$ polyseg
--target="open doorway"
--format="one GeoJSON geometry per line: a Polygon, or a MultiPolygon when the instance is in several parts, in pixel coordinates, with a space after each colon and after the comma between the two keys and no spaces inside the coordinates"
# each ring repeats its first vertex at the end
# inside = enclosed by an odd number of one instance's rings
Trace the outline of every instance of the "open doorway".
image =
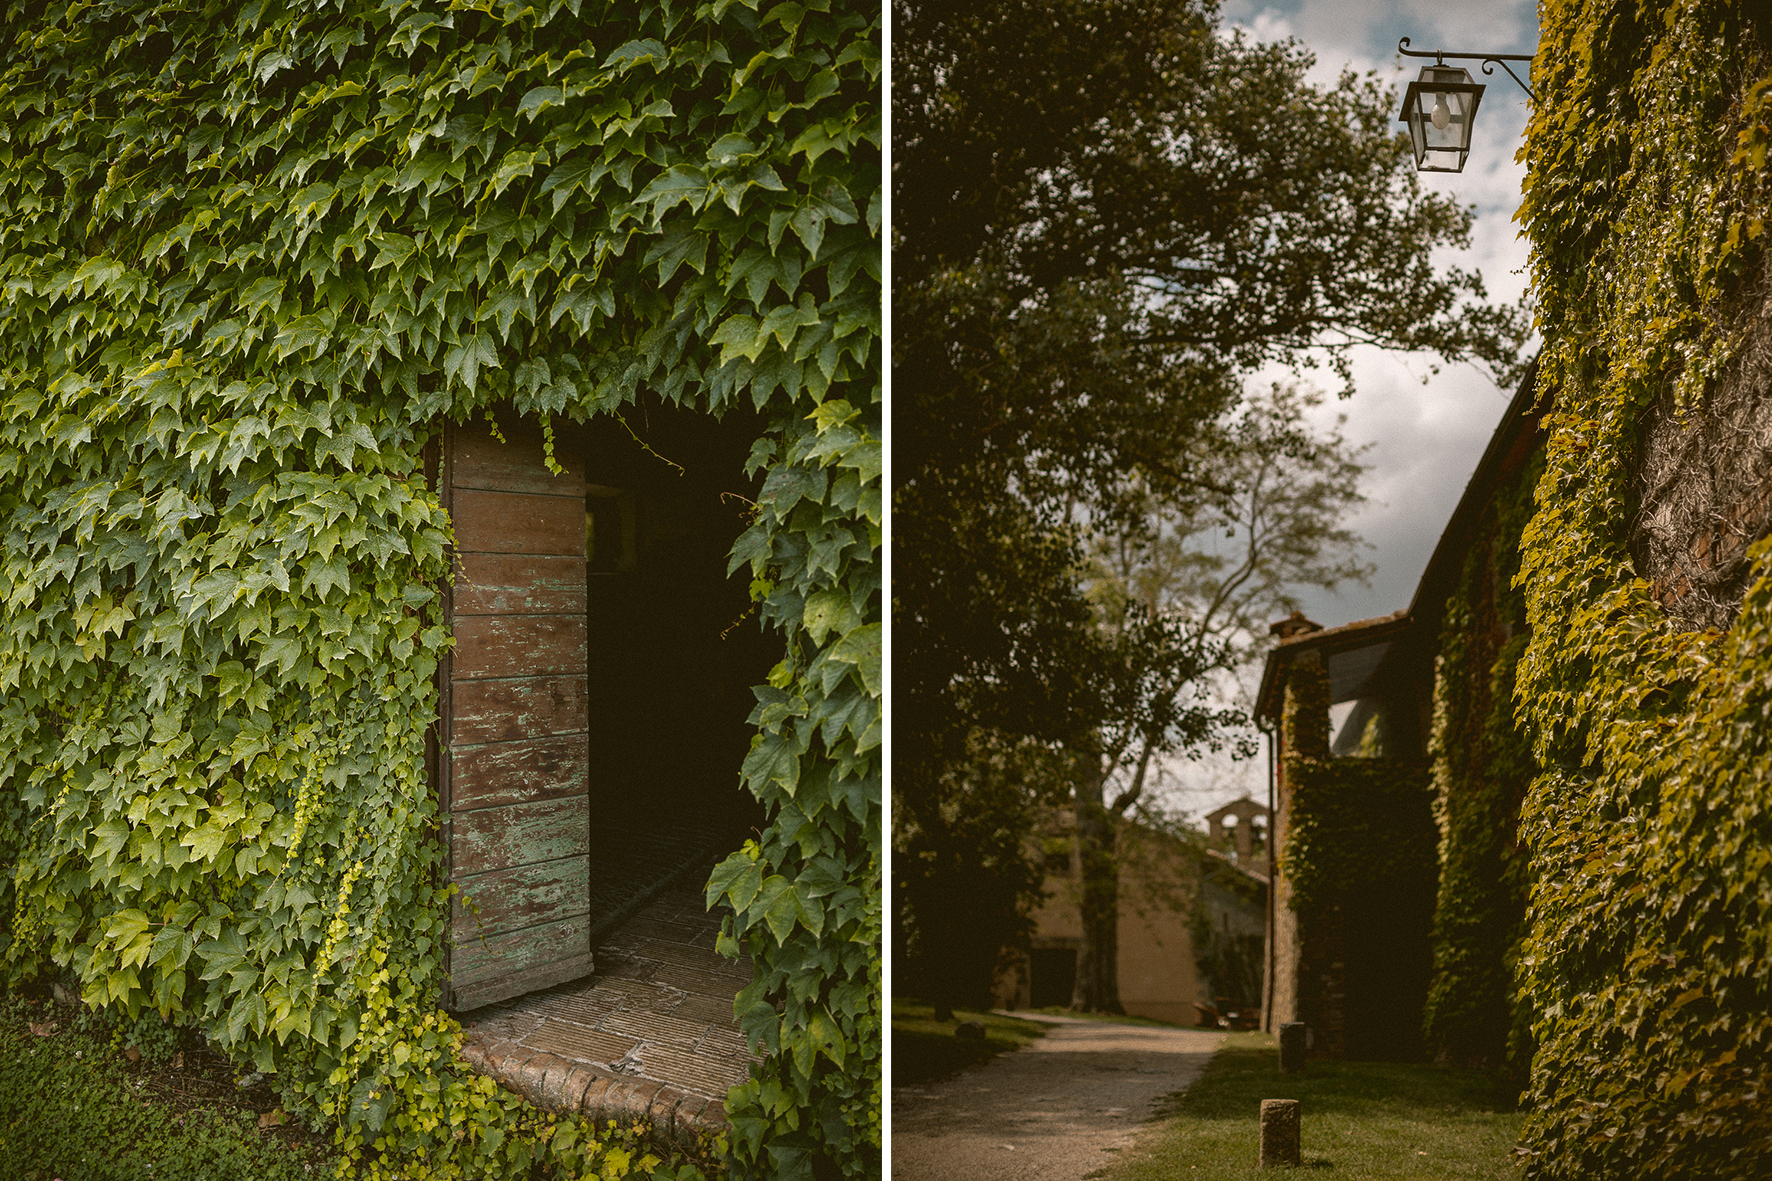
{"type": "Polygon", "coordinates": [[[444,595],[456,644],[439,669],[442,757],[434,765],[452,882],[460,888],[453,910],[447,1006],[466,1010],[590,975],[601,938],[669,887],[698,886],[717,857],[737,849],[763,816],[738,779],[750,736],[751,692],[780,657],[780,639],[764,633],[750,607],[748,570],[727,576],[727,554],[747,524],[757,488],[743,467],[761,423],[738,410],[722,419],[649,400],[583,427],[556,423],[551,469],[540,424],[508,411],[445,429],[438,487],[455,529],[454,575],[444,595]]]}
{"type": "Polygon", "coordinates": [[[707,871],[717,857],[735,850],[764,817],[737,777],[750,740],[751,691],[780,657],[780,638],[763,633],[750,602],[748,569],[727,575],[728,553],[749,521],[759,483],[744,474],[745,461],[763,426],[754,414],[735,409],[718,420],[705,413],[646,399],[617,418],[601,417],[584,429],[587,657],[591,735],[590,796],[593,944],[667,885],[707,871]]]}

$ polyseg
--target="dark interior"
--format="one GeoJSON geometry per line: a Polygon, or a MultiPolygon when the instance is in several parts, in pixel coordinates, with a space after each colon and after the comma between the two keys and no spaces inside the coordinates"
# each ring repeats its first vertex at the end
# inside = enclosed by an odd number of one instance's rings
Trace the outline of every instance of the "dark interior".
{"type": "Polygon", "coordinates": [[[745,460],[763,428],[758,416],[735,409],[721,418],[645,398],[616,418],[603,415],[584,428],[591,741],[591,883],[595,940],[673,881],[707,869],[718,856],[732,852],[762,820],[761,810],[738,778],[753,729],[745,722],[755,702],[751,691],[781,657],[781,638],[762,629],[749,598],[749,567],[727,575],[728,552],[748,523],[759,482],[744,475],[745,460]]]}
{"type": "Polygon", "coordinates": [[[1030,951],[1030,1007],[1035,1009],[1056,1006],[1067,1006],[1071,1003],[1076,973],[1077,948],[1035,948],[1030,951]]]}

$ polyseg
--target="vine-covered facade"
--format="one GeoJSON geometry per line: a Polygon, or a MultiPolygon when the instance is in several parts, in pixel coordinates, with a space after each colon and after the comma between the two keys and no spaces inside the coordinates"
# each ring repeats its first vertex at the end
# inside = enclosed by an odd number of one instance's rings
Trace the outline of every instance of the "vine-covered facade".
{"type": "MultiPolygon", "coordinates": [[[[749,755],[726,772],[760,800],[768,822],[713,874],[707,899],[732,908],[722,947],[755,963],[738,1015],[761,1064],[728,1098],[727,1166],[744,1175],[878,1174],[880,1117],[880,56],[877,6],[777,3],[272,3],[11,5],[0,47],[0,499],[0,921],[7,979],[71,970],[89,1004],[160,1010],[279,1079],[292,1111],[330,1125],[368,1175],[512,1176],[532,1167],[613,1175],[670,1168],[579,1122],[540,1114],[465,1066],[443,996],[452,907],[438,796],[439,667],[464,641],[449,553],[460,542],[426,446],[495,407],[541,433],[548,468],[569,471],[572,423],[642,421],[648,404],[759,416],[745,469],[761,482],[730,552],[781,658],[758,689],[749,755]]],[[[585,559],[584,539],[564,538],[543,556],[585,559]]],[[[705,724],[686,704],[673,725],[705,724]]]]}
{"type": "Polygon", "coordinates": [[[1760,1177],[1772,1166],[1772,1118],[1764,1104],[1772,1049],[1772,804],[1766,779],[1772,611],[1761,472],[1772,449],[1751,427],[1767,410],[1766,150],[1772,142],[1772,13],[1746,0],[1651,6],[1595,0],[1544,3],[1523,206],[1544,343],[1537,397],[1548,410],[1545,466],[1523,541],[1520,576],[1530,637],[1515,673],[1517,715],[1539,770],[1521,810],[1533,886],[1518,975],[1535,1042],[1524,1146],[1531,1177],[1760,1177]]]}
{"type": "Polygon", "coordinates": [[[1772,459],[1772,273],[1763,247],[1772,113],[1772,16],[1740,0],[1647,6],[1603,0],[1555,0],[1542,6],[1524,209],[1545,348],[1524,396],[1502,428],[1453,526],[1424,582],[1444,582],[1431,652],[1438,657],[1431,736],[1440,834],[1440,881],[1426,1031],[1429,1048],[1454,1059],[1529,1067],[1522,1163],[1534,1178],[1762,1177],[1772,1164],[1772,1123],[1763,1104],[1772,1039],[1772,803],[1766,780],[1772,616],[1772,503],[1764,492],[1772,459]]]}
{"type": "Polygon", "coordinates": [[[1304,1020],[1325,1053],[1374,1058],[1417,1058],[1523,1069],[1530,1055],[1511,975],[1524,919],[1525,857],[1517,837],[1518,808],[1533,768],[1514,716],[1511,677],[1526,640],[1521,593],[1513,586],[1520,540],[1543,461],[1536,379],[1530,371],[1509,405],[1441,535],[1408,607],[1391,615],[1325,629],[1299,617],[1277,623],[1257,705],[1274,738],[1281,869],[1271,933],[1273,988],[1270,1024],[1304,1020]],[[1346,705],[1338,733],[1330,735],[1330,706],[1346,705]]]}

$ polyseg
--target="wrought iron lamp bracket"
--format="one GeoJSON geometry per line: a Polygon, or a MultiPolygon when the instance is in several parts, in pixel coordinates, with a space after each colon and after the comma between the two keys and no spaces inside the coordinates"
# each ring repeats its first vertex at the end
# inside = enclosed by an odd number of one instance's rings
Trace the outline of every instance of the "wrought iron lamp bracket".
{"type": "Polygon", "coordinates": [[[1534,55],[1453,53],[1441,50],[1431,51],[1414,51],[1408,48],[1411,42],[1409,37],[1399,39],[1398,50],[1403,56],[1436,58],[1436,65],[1444,65],[1446,58],[1480,61],[1482,74],[1492,77],[1494,66],[1499,65],[1531,99],[1536,100],[1532,90],[1506,63],[1511,62],[1533,62],[1534,55]]]}

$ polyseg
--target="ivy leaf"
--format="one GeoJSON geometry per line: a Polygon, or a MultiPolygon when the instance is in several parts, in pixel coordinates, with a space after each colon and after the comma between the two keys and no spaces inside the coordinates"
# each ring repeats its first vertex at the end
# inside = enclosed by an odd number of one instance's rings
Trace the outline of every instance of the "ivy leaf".
{"type": "Polygon", "coordinates": [[[864,686],[870,694],[879,694],[882,687],[882,624],[871,623],[855,629],[844,636],[831,650],[831,657],[855,665],[864,686]]]}
{"type": "Polygon", "coordinates": [[[200,979],[204,981],[215,980],[246,962],[250,954],[250,947],[238,931],[231,927],[222,931],[218,937],[205,942],[198,947],[198,954],[202,956],[207,966],[200,979]]]}
{"type": "Polygon", "coordinates": [[[623,74],[643,64],[652,64],[655,70],[662,70],[668,59],[668,52],[663,44],[651,38],[628,41],[610,53],[601,64],[604,69],[616,68],[618,75],[623,74]]]}
{"type": "Polygon", "coordinates": [[[130,831],[128,823],[122,817],[112,816],[102,822],[94,828],[92,835],[96,838],[91,857],[95,862],[102,856],[108,863],[113,862],[128,842],[130,831]]]}
{"type": "Polygon", "coordinates": [[[798,901],[791,882],[781,875],[772,875],[765,879],[752,908],[758,911],[778,941],[785,941],[799,917],[798,901]]]}
{"type": "Polygon", "coordinates": [[[817,258],[824,236],[824,225],[827,215],[823,204],[810,202],[795,208],[787,221],[804,246],[809,257],[817,258]]]}
{"type": "Polygon", "coordinates": [[[227,828],[212,822],[198,827],[187,833],[180,843],[192,851],[192,861],[211,862],[216,858],[227,843],[231,835],[227,828]]]}
{"type": "Polygon", "coordinates": [[[587,199],[595,196],[600,181],[609,171],[609,165],[599,157],[584,155],[569,158],[559,163],[542,183],[538,195],[553,194],[553,209],[557,214],[575,194],[582,192],[587,199]]]}
{"type": "Polygon", "coordinates": [[[470,394],[474,392],[480,367],[498,368],[499,361],[495,346],[489,335],[476,332],[449,348],[444,357],[444,371],[447,376],[460,380],[470,394]]]}
{"type": "Polygon", "coordinates": [[[168,969],[183,967],[193,949],[194,939],[191,932],[182,927],[169,924],[162,927],[154,938],[147,960],[148,966],[156,966],[165,963],[168,969]]]}
{"type": "Polygon", "coordinates": [[[808,1023],[808,1033],[820,1051],[840,1069],[844,1066],[846,1057],[845,1038],[841,1029],[823,1008],[814,1008],[808,1023]]]}
{"type": "Polygon", "coordinates": [[[848,591],[840,588],[819,591],[808,597],[804,608],[803,625],[811,636],[813,644],[822,645],[826,636],[834,630],[841,634],[847,633],[861,623],[860,615],[855,609],[848,591]]]}
{"type": "Polygon", "coordinates": [[[530,118],[551,106],[559,106],[564,104],[564,91],[558,86],[539,86],[528,91],[520,100],[517,107],[517,114],[530,118]]]}
{"type": "Polygon", "coordinates": [[[681,202],[688,204],[691,212],[700,212],[707,202],[710,187],[707,174],[696,166],[679,164],[672,167],[649,183],[636,198],[637,203],[652,206],[652,221],[654,226],[661,224],[665,213],[681,202]]]}
{"type": "Polygon", "coordinates": [[[647,250],[642,265],[658,264],[658,282],[662,284],[670,278],[680,266],[686,263],[698,274],[704,273],[709,237],[705,234],[679,227],[666,231],[657,243],[647,250]]]}
{"type": "Polygon", "coordinates": [[[771,469],[758,496],[759,503],[768,506],[777,520],[784,520],[789,512],[802,498],[820,504],[826,495],[827,479],[825,471],[795,466],[780,465],[771,469]]]}

